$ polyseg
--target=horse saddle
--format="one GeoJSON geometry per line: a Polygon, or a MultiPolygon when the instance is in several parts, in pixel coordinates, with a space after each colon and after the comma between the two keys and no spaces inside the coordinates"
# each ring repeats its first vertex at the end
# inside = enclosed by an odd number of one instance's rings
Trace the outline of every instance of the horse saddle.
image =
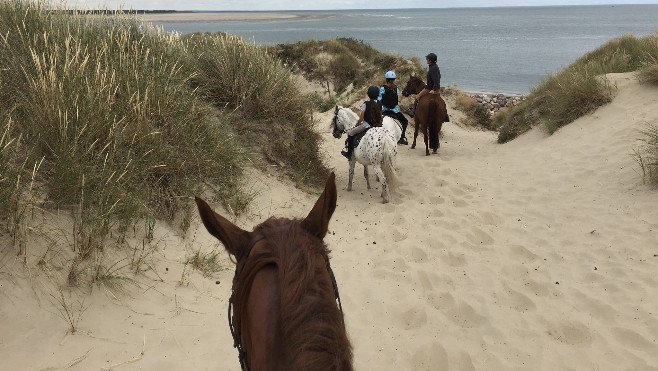
{"type": "MultiPolygon", "coordinates": [[[[360,141],[370,128],[366,130],[365,130],[362,132],[355,135],[354,138],[353,147],[351,148],[357,148],[360,142],[360,141]]],[[[347,148],[348,144],[348,139],[346,139],[345,141],[345,145],[347,148]]]]}

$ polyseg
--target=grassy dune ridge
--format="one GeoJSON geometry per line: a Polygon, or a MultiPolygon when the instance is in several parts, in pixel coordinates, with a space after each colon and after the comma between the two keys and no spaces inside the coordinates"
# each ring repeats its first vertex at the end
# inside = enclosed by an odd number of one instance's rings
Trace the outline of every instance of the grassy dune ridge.
{"type": "Polygon", "coordinates": [[[614,89],[602,75],[609,73],[617,73],[637,71],[640,81],[653,84],[658,84],[658,34],[639,38],[631,35],[627,35],[610,41],[599,48],[585,55],[563,70],[551,76],[535,87],[524,103],[515,108],[494,116],[495,126],[499,128],[498,143],[505,143],[537,125],[541,125],[551,134],[563,126],[611,101],[614,89]]]}

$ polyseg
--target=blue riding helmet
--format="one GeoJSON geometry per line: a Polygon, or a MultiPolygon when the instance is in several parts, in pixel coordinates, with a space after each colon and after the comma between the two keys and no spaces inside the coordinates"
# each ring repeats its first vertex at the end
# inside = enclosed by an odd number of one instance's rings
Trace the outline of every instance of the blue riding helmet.
{"type": "Polygon", "coordinates": [[[396,75],[394,71],[389,71],[385,73],[385,78],[388,79],[396,79],[396,75]]]}

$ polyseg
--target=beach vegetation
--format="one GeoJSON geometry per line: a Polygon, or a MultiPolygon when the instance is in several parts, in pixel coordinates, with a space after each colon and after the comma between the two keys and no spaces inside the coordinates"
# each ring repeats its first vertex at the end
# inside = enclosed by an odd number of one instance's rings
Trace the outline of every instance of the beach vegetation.
{"type": "MultiPolygon", "coordinates": [[[[542,126],[550,134],[578,118],[591,112],[612,100],[614,89],[604,75],[610,73],[618,73],[640,71],[640,78],[644,76],[642,71],[650,71],[658,55],[656,45],[657,35],[641,37],[627,35],[612,40],[595,50],[585,55],[563,70],[547,78],[535,88],[521,105],[494,119],[496,126],[500,126],[498,139],[498,143],[504,143],[515,138],[535,126],[542,126]]],[[[652,72],[645,72],[649,77],[652,72]]]]}
{"type": "Polygon", "coordinates": [[[658,187],[658,124],[651,124],[647,123],[641,131],[642,137],[640,140],[642,144],[639,148],[635,149],[635,158],[643,174],[644,178],[654,185],[658,187]]]}
{"type": "MultiPolygon", "coordinates": [[[[479,127],[488,130],[495,130],[494,123],[488,110],[473,97],[461,91],[455,90],[454,94],[455,98],[455,107],[465,114],[464,124],[468,126],[479,127]]],[[[446,89],[447,92],[455,89],[446,89]]]]}
{"type": "Polygon", "coordinates": [[[115,287],[126,281],[126,271],[140,272],[148,268],[144,259],[151,256],[155,221],[168,223],[184,231],[189,225],[193,195],[202,193],[237,214],[245,210],[253,196],[241,185],[245,166],[273,164],[303,187],[322,185],[328,172],[319,151],[320,137],[314,129],[310,101],[296,92],[289,69],[262,48],[229,35],[216,34],[186,38],[157,29],[119,11],[109,15],[91,15],[84,12],[56,10],[45,2],[11,0],[0,2],[0,112],[0,225],[8,230],[15,243],[0,246],[2,254],[15,247],[29,265],[26,246],[35,208],[67,213],[73,222],[66,239],[71,239],[69,285],[90,282],[115,287]],[[148,242],[138,251],[129,251],[126,235],[129,230],[145,232],[141,237],[133,233],[132,238],[148,242]],[[108,246],[117,246],[112,257],[114,263],[105,264],[108,246]],[[152,222],[149,228],[136,227],[143,220],[152,222]]]}
{"type": "Polygon", "coordinates": [[[334,91],[339,94],[344,93],[349,86],[358,91],[370,85],[380,85],[384,83],[383,74],[389,70],[395,71],[398,76],[400,86],[403,82],[404,76],[408,76],[412,73],[424,74],[424,70],[417,58],[407,58],[397,55],[380,52],[365,42],[351,38],[338,38],[320,41],[316,40],[302,41],[290,44],[280,44],[268,48],[269,52],[279,58],[286,65],[291,67],[294,72],[299,73],[309,80],[331,85],[334,91]]]}

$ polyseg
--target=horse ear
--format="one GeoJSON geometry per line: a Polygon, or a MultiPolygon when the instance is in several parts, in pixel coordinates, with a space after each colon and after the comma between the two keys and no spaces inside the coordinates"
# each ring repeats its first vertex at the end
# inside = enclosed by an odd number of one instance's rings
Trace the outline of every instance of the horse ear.
{"type": "Polygon", "coordinates": [[[240,254],[242,249],[250,242],[250,233],[241,229],[225,218],[216,213],[205,201],[198,197],[195,197],[201,219],[208,232],[222,242],[228,252],[237,258],[240,254]]]}
{"type": "Polygon", "coordinates": [[[323,239],[327,232],[330,219],[335,210],[337,201],[337,192],[335,182],[335,174],[332,172],[328,178],[325,185],[325,189],[306,218],[302,221],[301,226],[309,233],[321,239],[323,239]]]}

